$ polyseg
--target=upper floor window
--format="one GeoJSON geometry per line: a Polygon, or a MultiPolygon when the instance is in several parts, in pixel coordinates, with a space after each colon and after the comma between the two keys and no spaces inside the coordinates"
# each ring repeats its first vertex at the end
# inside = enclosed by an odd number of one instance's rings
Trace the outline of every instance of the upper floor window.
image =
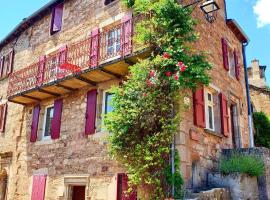
{"type": "Polygon", "coordinates": [[[235,78],[236,73],[235,70],[235,63],[234,54],[234,50],[232,48],[228,47],[228,52],[229,66],[229,72],[231,76],[235,78]]]}
{"type": "Polygon", "coordinates": [[[50,106],[45,109],[44,122],[43,134],[42,137],[43,135],[42,139],[47,139],[51,137],[51,127],[53,116],[54,111],[54,107],[52,106],[50,106]]]}
{"type": "Polygon", "coordinates": [[[120,28],[116,28],[118,29],[114,29],[108,32],[107,36],[106,34],[107,51],[107,56],[110,57],[117,54],[120,50],[120,38],[121,32],[120,28]]]}
{"type": "Polygon", "coordinates": [[[107,5],[115,1],[116,0],[105,0],[104,4],[107,5]]]}
{"type": "Polygon", "coordinates": [[[13,67],[14,55],[14,51],[12,48],[7,54],[1,57],[0,58],[0,79],[5,77],[12,73],[13,71],[13,67]]]}
{"type": "Polygon", "coordinates": [[[5,130],[6,117],[7,111],[7,104],[1,104],[0,107],[0,133],[3,133],[5,130]]]}
{"type": "Polygon", "coordinates": [[[51,25],[51,29],[50,31],[51,35],[55,33],[60,31],[62,28],[62,21],[63,11],[64,3],[60,3],[62,4],[59,4],[53,8],[52,12],[51,25]]]}

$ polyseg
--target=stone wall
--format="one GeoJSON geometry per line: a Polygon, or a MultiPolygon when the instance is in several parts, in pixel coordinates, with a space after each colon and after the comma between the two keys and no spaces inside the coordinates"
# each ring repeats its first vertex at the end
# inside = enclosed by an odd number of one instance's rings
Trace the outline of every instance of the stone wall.
{"type": "Polygon", "coordinates": [[[249,86],[250,90],[251,102],[253,107],[253,111],[256,112],[263,112],[270,116],[270,92],[269,90],[265,88],[261,88],[251,85],[249,86]]]}
{"type": "MultiPolygon", "coordinates": [[[[38,141],[34,143],[29,143],[33,106],[22,106],[9,102],[6,131],[1,137],[0,153],[12,152],[11,161],[7,168],[9,168],[9,189],[8,200],[25,200],[30,198],[32,186],[32,176],[36,174],[47,174],[46,200],[64,199],[67,191],[66,182],[71,179],[81,177],[87,186],[87,193],[88,199],[111,200],[116,196],[116,173],[124,172],[123,168],[108,158],[106,133],[100,132],[88,137],[84,137],[84,115],[86,107],[86,93],[92,87],[85,87],[79,91],[73,92],[62,97],[64,101],[62,117],[61,134],[60,139],[53,141],[38,141]]],[[[119,22],[124,15],[124,11],[118,0],[105,7],[103,0],[66,0],[64,8],[63,27],[60,32],[50,36],[49,31],[51,14],[49,13],[25,31],[18,37],[17,42],[13,41],[0,50],[3,55],[14,45],[15,50],[14,71],[18,70],[38,61],[40,56],[51,53],[64,45],[89,37],[91,30],[97,26],[104,27],[115,22],[119,22]]],[[[199,24],[196,28],[202,38],[194,45],[193,49],[205,51],[209,54],[209,60],[213,65],[213,69],[210,73],[212,80],[211,87],[215,89],[217,93],[222,92],[227,96],[230,104],[236,104],[239,109],[238,113],[240,138],[242,147],[248,147],[249,143],[247,124],[246,94],[244,85],[244,69],[241,55],[239,61],[241,65],[240,82],[230,76],[228,72],[224,70],[222,57],[221,38],[226,37],[232,47],[241,54],[241,44],[226,24],[225,17],[224,0],[219,0],[218,3],[221,8],[215,23],[211,24],[206,21],[199,7],[194,10],[194,17],[199,20],[199,24]]],[[[192,94],[187,91],[185,100],[189,110],[182,114],[183,118],[179,132],[176,136],[177,149],[180,151],[182,172],[188,187],[203,186],[206,182],[206,173],[214,166],[216,157],[221,149],[232,147],[232,136],[225,137],[219,132],[206,131],[195,126],[193,122],[192,94]]],[[[2,97],[2,102],[7,101],[7,95],[8,79],[1,80],[0,96],[2,97]]],[[[116,80],[96,85],[100,91],[118,83],[116,80]]],[[[43,114],[45,105],[51,105],[54,99],[49,99],[41,103],[43,114]]],[[[42,127],[40,123],[39,133],[42,127]]]]}

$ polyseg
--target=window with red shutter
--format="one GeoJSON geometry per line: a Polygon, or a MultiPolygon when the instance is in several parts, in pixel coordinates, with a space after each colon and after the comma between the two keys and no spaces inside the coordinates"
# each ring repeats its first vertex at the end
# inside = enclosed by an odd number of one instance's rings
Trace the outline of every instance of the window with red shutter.
{"type": "Polygon", "coordinates": [[[6,119],[7,111],[7,103],[5,104],[0,105],[0,133],[3,133],[5,130],[6,119]]]}
{"type": "Polygon", "coordinates": [[[229,136],[229,116],[228,105],[227,98],[224,94],[220,93],[220,103],[221,109],[220,107],[221,112],[220,110],[221,116],[221,126],[222,134],[227,137],[229,136]]]}
{"type": "Polygon", "coordinates": [[[133,192],[132,192],[128,194],[127,192],[129,188],[128,183],[128,176],[125,174],[118,174],[117,177],[117,198],[115,199],[120,200],[137,200],[137,193],[136,189],[133,189],[133,192]]]}
{"type": "Polygon", "coordinates": [[[205,122],[205,111],[204,94],[204,90],[203,88],[201,89],[197,89],[197,91],[193,93],[193,98],[194,120],[194,124],[199,127],[204,128],[205,128],[206,123],[205,122]]]}
{"type": "Polygon", "coordinates": [[[96,67],[98,65],[99,55],[100,40],[99,36],[100,36],[99,32],[99,28],[94,29],[91,33],[91,39],[90,56],[90,67],[96,67]]]}
{"type": "Polygon", "coordinates": [[[37,133],[38,129],[39,117],[40,109],[40,105],[36,105],[33,110],[32,123],[31,127],[31,131],[30,142],[35,142],[37,139],[37,133]]]}
{"type": "Polygon", "coordinates": [[[122,42],[121,46],[122,50],[122,55],[124,56],[129,55],[132,51],[132,33],[133,29],[132,22],[132,13],[130,13],[123,17],[122,22],[122,37],[121,42],[122,42]]]}
{"type": "Polygon", "coordinates": [[[46,175],[35,175],[34,177],[33,175],[32,191],[31,200],[44,200],[45,196],[46,182],[46,177],[47,179],[46,175]]]}
{"type": "Polygon", "coordinates": [[[55,100],[54,105],[53,117],[51,125],[51,138],[54,139],[58,139],[60,137],[61,121],[62,111],[63,103],[63,99],[57,99],[59,100],[55,100]]]}
{"type": "Polygon", "coordinates": [[[235,49],[234,53],[234,57],[235,67],[235,75],[237,80],[240,80],[240,68],[237,51],[235,49]]]}
{"type": "Polygon", "coordinates": [[[59,32],[62,28],[62,19],[63,13],[64,3],[60,3],[62,4],[59,4],[53,8],[52,12],[51,29],[51,35],[52,35],[57,32],[59,32]]]}
{"type": "Polygon", "coordinates": [[[14,56],[14,49],[13,49],[9,51],[8,56],[8,62],[7,71],[7,75],[11,74],[13,72],[13,68],[14,56]]]}
{"type": "Polygon", "coordinates": [[[4,74],[4,62],[5,58],[3,55],[0,59],[0,78],[2,78],[4,74]]]}
{"type": "Polygon", "coordinates": [[[223,59],[223,63],[224,67],[228,72],[229,70],[229,60],[228,47],[228,43],[226,39],[224,38],[222,38],[222,45],[223,59]]]}
{"type": "Polygon", "coordinates": [[[89,91],[87,94],[87,108],[85,118],[86,118],[85,127],[85,135],[90,135],[95,133],[96,114],[97,94],[97,90],[96,89],[89,91]]]}

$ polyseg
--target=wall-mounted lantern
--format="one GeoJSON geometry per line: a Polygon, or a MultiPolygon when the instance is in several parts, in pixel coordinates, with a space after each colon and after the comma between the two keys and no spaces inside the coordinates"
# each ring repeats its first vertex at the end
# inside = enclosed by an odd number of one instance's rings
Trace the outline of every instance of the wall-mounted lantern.
{"type": "Polygon", "coordinates": [[[212,23],[216,20],[217,12],[220,9],[218,5],[215,0],[207,0],[207,1],[203,3],[200,7],[203,12],[205,13],[205,17],[208,22],[212,23]]]}

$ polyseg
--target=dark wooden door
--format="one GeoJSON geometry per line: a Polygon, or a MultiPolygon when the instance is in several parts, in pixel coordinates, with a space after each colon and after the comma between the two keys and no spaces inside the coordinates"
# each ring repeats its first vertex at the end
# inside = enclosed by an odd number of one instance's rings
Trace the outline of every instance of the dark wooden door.
{"type": "Polygon", "coordinates": [[[85,200],[85,186],[74,186],[72,192],[72,200],[85,200]]]}

